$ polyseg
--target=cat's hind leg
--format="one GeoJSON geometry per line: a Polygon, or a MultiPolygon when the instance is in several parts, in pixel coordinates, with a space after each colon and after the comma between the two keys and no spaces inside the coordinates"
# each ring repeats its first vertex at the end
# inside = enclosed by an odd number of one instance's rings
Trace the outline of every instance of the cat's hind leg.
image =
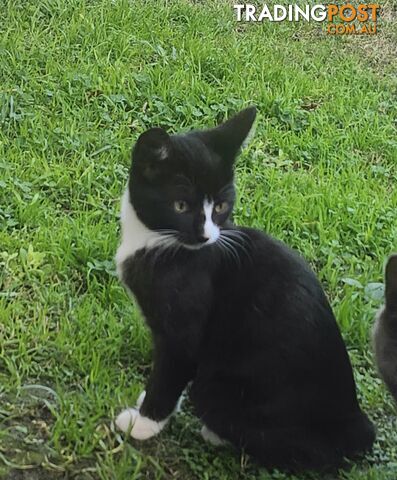
{"type": "Polygon", "coordinates": [[[347,467],[346,458],[355,459],[371,449],[375,436],[374,428],[366,416],[360,412],[348,419],[338,422],[334,422],[318,425],[315,429],[308,426],[270,426],[254,424],[252,417],[247,421],[242,418],[236,419],[235,415],[228,416],[223,413],[212,418],[208,416],[205,421],[209,428],[220,437],[229,441],[237,448],[243,450],[250,455],[262,466],[269,469],[275,468],[297,472],[309,470],[321,472],[334,472],[340,468],[347,467]]]}
{"type": "Polygon", "coordinates": [[[324,436],[309,429],[298,427],[268,427],[254,424],[252,417],[248,420],[242,411],[238,412],[222,411],[208,413],[202,418],[206,426],[206,433],[210,432],[210,438],[222,439],[250,455],[262,466],[269,469],[277,468],[294,471],[309,470],[326,471],[336,469],[343,465],[343,456],[333,442],[327,440],[324,436]]]}

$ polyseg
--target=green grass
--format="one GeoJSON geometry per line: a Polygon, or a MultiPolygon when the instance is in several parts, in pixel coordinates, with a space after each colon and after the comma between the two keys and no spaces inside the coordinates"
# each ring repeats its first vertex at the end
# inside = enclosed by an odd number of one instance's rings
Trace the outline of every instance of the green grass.
{"type": "Polygon", "coordinates": [[[322,33],[320,24],[236,24],[230,2],[64,0],[23,1],[3,1],[0,16],[0,478],[11,479],[245,479],[293,479],[285,475],[259,470],[249,459],[202,444],[198,424],[187,403],[183,411],[159,437],[143,445],[124,439],[112,430],[110,421],[123,406],[133,404],[150,370],[150,337],[135,307],[115,276],[113,258],[117,247],[119,199],[127,177],[131,144],[144,129],[160,123],[171,131],[213,125],[245,105],[256,103],[259,113],[256,136],[239,159],[236,177],[240,195],[235,217],[239,223],[263,229],[298,249],[310,262],[321,279],[332,302],[353,362],[361,403],[379,428],[375,452],[338,478],[349,480],[394,480],[397,476],[397,424],[395,407],[376,374],[368,340],[374,314],[381,301],[372,284],[382,282],[382,266],[387,255],[397,248],[397,99],[396,57],[390,54],[396,41],[395,4],[388,4],[379,36],[368,38],[329,37],[322,33]]]}

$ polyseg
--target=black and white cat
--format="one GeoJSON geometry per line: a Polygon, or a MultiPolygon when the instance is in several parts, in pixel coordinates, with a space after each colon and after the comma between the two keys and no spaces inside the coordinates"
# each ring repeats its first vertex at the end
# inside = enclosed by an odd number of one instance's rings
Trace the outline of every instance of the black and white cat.
{"type": "Polygon", "coordinates": [[[352,370],[343,340],[326,297],[317,279],[303,259],[282,243],[257,230],[234,226],[230,220],[235,197],[233,170],[235,159],[255,120],[256,108],[248,108],[215,129],[170,136],[163,129],[153,128],[142,134],[134,147],[129,182],[121,204],[122,240],[116,258],[120,278],[135,297],[152,332],[154,347],[154,366],[145,390],[139,398],[138,407],[125,410],[116,418],[116,425],[136,439],[145,440],[160,432],[176,408],[181,394],[190,381],[189,394],[197,415],[202,421],[204,438],[214,443],[228,442],[250,454],[264,466],[288,469],[326,469],[341,466],[344,457],[353,457],[371,448],[375,436],[373,426],[358,405],[352,370]]]}
{"type": "Polygon", "coordinates": [[[378,368],[380,374],[394,398],[397,402],[397,254],[393,254],[389,259],[386,266],[385,275],[385,304],[378,313],[373,332],[375,358],[378,368]]]}

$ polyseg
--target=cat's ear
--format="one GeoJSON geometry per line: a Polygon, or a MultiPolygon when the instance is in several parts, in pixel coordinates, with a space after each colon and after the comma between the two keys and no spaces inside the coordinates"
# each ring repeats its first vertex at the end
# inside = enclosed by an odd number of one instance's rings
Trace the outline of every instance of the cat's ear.
{"type": "Polygon", "coordinates": [[[397,254],[394,254],[389,258],[386,266],[385,275],[385,281],[386,285],[385,290],[386,304],[386,308],[391,311],[397,312],[397,254]]]}
{"type": "Polygon", "coordinates": [[[157,127],[148,130],[139,136],[132,153],[132,159],[134,168],[138,169],[146,178],[150,179],[154,178],[159,171],[166,160],[170,157],[172,145],[170,137],[164,129],[157,127]]]}
{"type": "Polygon", "coordinates": [[[202,132],[202,140],[213,150],[221,156],[231,161],[233,161],[249,135],[253,127],[254,121],[256,117],[256,108],[253,106],[243,110],[219,126],[209,130],[202,132]]]}

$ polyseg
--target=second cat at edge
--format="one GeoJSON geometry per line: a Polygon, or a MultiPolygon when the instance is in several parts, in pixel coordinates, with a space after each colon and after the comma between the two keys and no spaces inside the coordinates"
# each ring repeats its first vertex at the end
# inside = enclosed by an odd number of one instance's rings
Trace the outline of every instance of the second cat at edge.
{"type": "Polygon", "coordinates": [[[136,407],[124,410],[116,419],[116,425],[136,439],[145,440],[159,433],[175,411],[181,394],[190,381],[189,394],[196,414],[203,424],[202,436],[213,443],[228,442],[251,455],[266,468],[327,470],[342,466],[344,457],[352,458],[370,449],[375,437],[373,425],[359,407],[350,361],[332,310],[319,282],[305,261],[283,243],[258,230],[233,225],[231,218],[235,197],[234,180],[234,164],[239,151],[251,128],[256,114],[255,108],[247,108],[217,128],[170,136],[162,128],[152,128],[140,136],[133,150],[129,182],[121,205],[122,240],[116,256],[120,279],[136,299],[151,330],[154,349],[154,367],[136,407]]]}
{"type": "Polygon", "coordinates": [[[397,254],[394,254],[388,259],[385,270],[385,304],[378,313],[373,331],[373,343],[376,363],[380,374],[385,383],[397,403],[397,254]]]}

